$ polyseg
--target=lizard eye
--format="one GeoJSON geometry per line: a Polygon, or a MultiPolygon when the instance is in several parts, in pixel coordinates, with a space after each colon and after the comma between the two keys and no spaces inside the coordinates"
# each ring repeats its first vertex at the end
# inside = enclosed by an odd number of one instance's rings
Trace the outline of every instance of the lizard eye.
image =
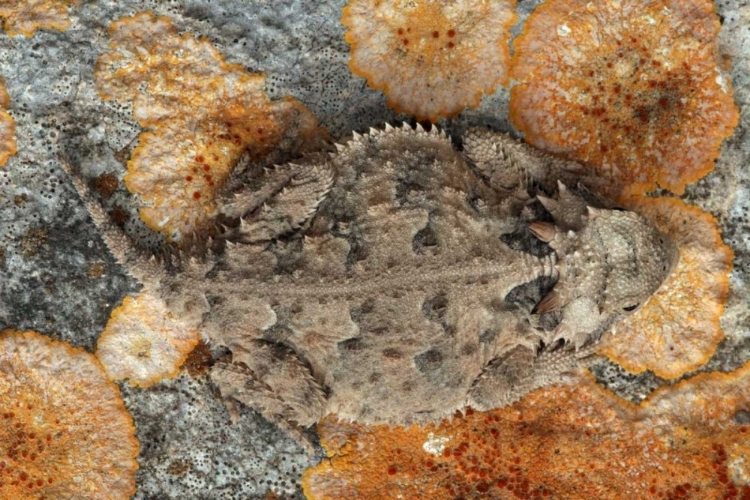
{"type": "Polygon", "coordinates": [[[627,312],[631,312],[636,309],[639,305],[640,304],[634,304],[634,305],[623,307],[623,310],[627,312]]]}

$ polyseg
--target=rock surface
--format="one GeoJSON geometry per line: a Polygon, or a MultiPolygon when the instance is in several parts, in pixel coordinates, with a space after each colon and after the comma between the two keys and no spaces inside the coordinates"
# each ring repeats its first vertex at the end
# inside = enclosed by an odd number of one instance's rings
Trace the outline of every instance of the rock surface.
{"type": "MultiPolygon", "coordinates": [[[[9,327],[40,332],[92,351],[114,307],[139,287],[113,262],[58,163],[57,154],[74,152],[87,179],[116,179],[117,187],[105,200],[106,207],[117,207],[127,217],[126,230],[149,245],[159,246],[161,237],[150,234],[137,216],[137,200],[122,187],[125,163],[141,130],[129,105],[100,99],[93,81],[96,58],[109,47],[109,23],[123,16],[146,10],[170,17],[177,29],[207,37],[228,60],[254,72],[265,71],[267,92],[272,99],[292,95],[306,105],[335,138],[408,117],[393,115],[381,93],[370,90],[363,79],[352,75],[348,67],[348,50],[340,17],[344,1],[297,0],[280,5],[262,0],[176,0],[168,2],[137,0],[96,0],[70,9],[71,26],[65,31],[39,30],[32,37],[0,35],[0,71],[10,98],[9,114],[15,119],[18,151],[0,171],[0,330],[9,327]]],[[[193,379],[184,373],[176,379],[143,390],[122,385],[125,401],[135,420],[141,451],[135,498],[275,498],[303,498],[297,482],[302,471],[317,461],[251,409],[240,408],[235,425],[205,375],[193,379]]],[[[726,337],[704,370],[731,370],[750,360],[750,312],[745,305],[750,301],[750,112],[750,7],[742,0],[719,0],[716,5],[722,21],[722,51],[733,59],[731,74],[741,118],[737,130],[725,143],[714,172],[687,188],[684,199],[712,213],[719,221],[726,243],[736,252],[729,301],[723,320],[726,337]]],[[[502,87],[495,95],[485,97],[480,106],[440,125],[456,137],[471,126],[481,125],[512,132],[507,116],[509,91],[502,87]]],[[[637,402],[664,382],[648,372],[635,376],[624,373],[614,365],[601,365],[594,370],[599,380],[620,395],[637,402]]],[[[521,1],[514,35],[539,1],[521,1]]]]}

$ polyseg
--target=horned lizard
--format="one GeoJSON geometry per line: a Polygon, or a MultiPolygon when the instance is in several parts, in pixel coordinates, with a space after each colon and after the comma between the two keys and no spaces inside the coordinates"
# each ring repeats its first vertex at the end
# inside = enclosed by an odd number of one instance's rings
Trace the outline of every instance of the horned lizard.
{"type": "Polygon", "coordinates": [[[223,395],[255,408],[272,421],[306,427],[330,413],[361,422],[403,424],[436,421],[467,405],[482,410],[508,405],[536,387],[562,380],[572,369],[591,362],[599,338],[620,318],[639,307],[659,286],[678,260],[675,245],[639,215],[613,206],[583,187],[596,181],[585,177],[581,165],[555,158],[498,133],[473,129],[463,139],[463,151],[458,151],[443,132],[405,126],[357,134],[335,154],[319,154],[263,172],[240,168],[218,205],[225,228],[202,258],[185,256],[166,263],[144,256],[109,220],[76,175],[70,175],[106,242],[118,261],[149,290],[160,295],[181,321],[231,350],[231,360],[215,365],[211,376],[223,395]]]}

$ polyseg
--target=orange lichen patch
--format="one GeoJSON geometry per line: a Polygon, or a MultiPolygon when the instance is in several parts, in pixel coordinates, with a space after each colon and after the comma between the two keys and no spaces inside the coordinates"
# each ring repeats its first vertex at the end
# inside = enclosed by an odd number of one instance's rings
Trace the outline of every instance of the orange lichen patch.
{"type": "Polygon", "coordinates": [[[10,98],[4,85],[4,81],[0,77],[0,107],[7,109],[10,105],[10,98]]]}
{"type": "Polygon", "coordinates": [[[7,162],[10,156],[14,155],[17,151],[15,135],[15,122],[6,110],[10,107],[10,99],[2,79],[0,77],[0,167],[4,166],[7,162]]]}
{"type": "Polygon", "coordinates": [[[525,30],[515,41],[511,76],[519,83],[511,89],[510,119],[533,145],[589,164],[600,177],[610,180],[610,195],[624,197],[652,190],[658,185],[681,195],[686,184],[697,180],[713,169],[723,139],[729,136],[738,122],[739,113],[733,101],[730,81],[719,71],[718,40],[720,25],[712,0],[630,0],[591,2],[587,0],[551,0],[540,5],[528,19],[525,30]]]}
{"type": "Polygon", "coordinates": [[[97,344],[97,355],[111,380],[129,379],[130,383],[135,386],[147,387],[167,378],[176,376],[191,350],[198,344],[200,337],[198,332],[185,329],[173,315],[162,301],[144,292],[136,298],[129,296],[124,299],[122,304],[113,311],[109,321],[97,344]]]}
{"type": "Polygon", "coordinates": [[[47,29],[64,30],[68,28],[70,24],[68,13],[69,8],[80,5],[81,0],[0,0],[0,18],[3,18],[3,29],[10,36],[22,35],[30,38],[39,29],[47,29]]]}
{"type": "Polygon", "coordinates": [[[739,424],[732,417],[750,407],[750,363],[733,374],[703,375],[657,392],[639,408],[616,397],[587,377],[576,386],[548,387],[534,392],[513,406],[485,413],[467,412],[441,424],[424,427],[394,428],[340,423],[329,417],[317,427],[330,458],[304,474],[302,487],[310,500],[339,499],[363,500],[409,498],[452,499],[534,499],[539,498],[574,499],[681,498],[706,500],[749,498],[750,427],[739,424]]]}
{"type": "Polygon", "coordinates": [[[679,248],[679,262],[668,278],[646,304],[616,327],[615,333],[604,338],[601,352],[630,371],[637,373],[649,369],[660,377],[675,378],[704,364],[714,352],[724,335],[719,322],[727,299],[733,253],[723,242],[715,219],[697,207],[688,205],[678,199],[661,197],[634,199],[629,203],[629,207],[645,216],[658,228],[673,239],[679,248]]]}
{"type": "Polygon", "coordinates": [[[241,155],[248,150],[254,159],[262,159],[290,135],[313,139],[326,135],[308,109],[291,98],[271,103],[264,91],[265,75],[247,73],[241,65],[225,63],[224,58],[209,41],[189,34],[179,35],[169,19],[146,12],[112,22],[110,50],[99,57],[96,69],[96,82],[99,94],[105,99],[132,101],[134,117],[143,127],[151,127],[150,131],[143,132],[129,162],[125,183],[129,191],[140,194],[146,206],[141,209],[141,217],[151,229],[161,231],[176,243],[195,232],[205,231],[216,214],[215,196],[241,155]]]}
{"type": "Polygon", "coordinates": [[[510,61],[509,44],[510,28],[516,20],[515,0],[473,0],[412,2],[405,0],[351,0],[343,10],[342,23],[349,28],[345,37],[351,48],[350,68],[354,73],[367,79],[369,86],[377,90],[382,90],[388,98],[388,104],[398,112],[416,115],[417,119],[435,121],[439,118],[456,115],[466,107],[478,107],[482,94],[492,94],[499,85],[507,85],[510,61]]]}
{"type": "Polygon", "coordinates": [[[118,387],[108,380],[96,358],[82,349],[73,348],[67,344],[53,341],[37,333],[6,330],[0,333],[0,498],[17,500],[46,498],[127,499],[134,495],[139,444],[135,437],[133,422],[123,403],[118,387]]]}
{"type": "Polygon", "coordinates": [[[197,344],[188,355],[183,366],[192,377],[199,377],[207,374],[210,370],[214,362],[209,346],[207,343],[201,340],[197,344]]]}

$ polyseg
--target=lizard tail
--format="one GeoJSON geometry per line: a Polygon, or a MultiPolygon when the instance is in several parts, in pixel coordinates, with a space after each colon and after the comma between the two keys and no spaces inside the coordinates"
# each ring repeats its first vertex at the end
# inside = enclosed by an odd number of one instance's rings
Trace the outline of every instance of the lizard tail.
{"type": "Polygon", "coordinates": [[[71,181],[79,197],[87,210],[104,242],[115,259],[126,271],[130,275],[148,288],[158,283],[159,279],[165,272],[162,266],[153,255],[149,256],[142,250],[136,247],[123,231],[111,221],[101,205],[94,197],[86,183],[82,180],[74,170],[72,164],[66,158],[60,157],[59,159],[63,169],[71,181]]]}

